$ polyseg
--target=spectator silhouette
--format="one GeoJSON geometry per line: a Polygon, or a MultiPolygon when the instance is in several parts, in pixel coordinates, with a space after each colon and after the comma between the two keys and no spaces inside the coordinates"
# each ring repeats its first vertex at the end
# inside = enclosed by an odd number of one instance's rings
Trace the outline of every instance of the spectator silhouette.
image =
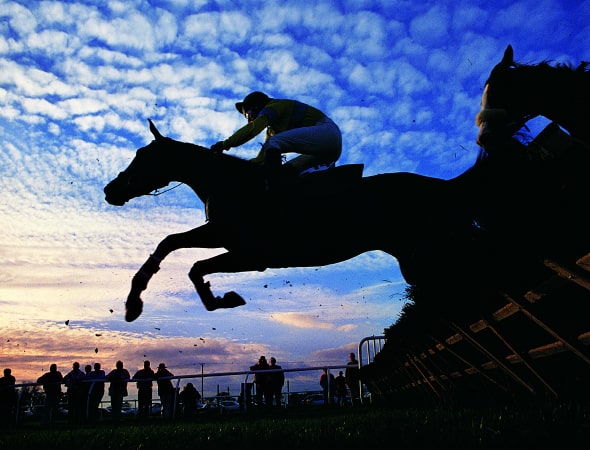
{"type": "Polygon", "coordinates": [[[182,405],[184,417],[192,417],[196,415],[198,409],[197,404],[201,397],[200,393],[198,391],[190,381],[183,389],[179,395],[179,399],[182,405]]]}
{"type": "Polygon", "coordinates": [[[120,420],[123,401],[123,398],[128,395],[127,387],[127,383],[130,377],[129,372],[124,367],[123,361],[116,361],[116,368],[106,375],[106,380],[110,383],[108,392],[111,399],[111,412],[113,420],[116,421],[120,420]]]}
{"type": "MultiPolygon", "coordinates": [[[[268,384],[267,391],[268,389],[269,406],[281,406],[282,390],[285,381],[285,377],[284,372],[269,372],[268,375],[268,384]]],[[[281,366],[276,364],[276,359],[271,356],[270,361],[269,370],[275,370],[282,369],[281,366]]]]}
{"type": "Polygon", "coordinates": [[[328,369],[324,368],[322,374],[320,378],[320,384],[322,388],[323,392],[324,401],[324,405],[332,405],[334,401],[336,383],[334,375],[332,373],[328,373],[328,369]]]}
{"type": "MultiPolygon", "coordinates": [[[[268,404],[270,399],[268,398],[267,387],[268,374],[258,372],[254,374],[254,382],[256,389],[255,395],[257,406],[260,407],[268,404]]],[[[250,367],[250,371],[263,371],[269,369],[269,366],[265,356],[260,356],[258,362],[254,365],[250,367]]]]}
{"type": "Polygon", "coordinates": [[[349,360],[347,364],[348,367],[345,370],[345,375],[346,383],[350,391],[352,404],[355,405],[360,402],[360,376],[359,363],[355,357],[355,353],[351,352],[349,355],[349,360]]]}
{"type": "Polygon", "coordinates": [[[80,370],[80,366],[78,362],[74,362],[72,366],[72,370],[65,375],[64,380],[67,390],[68,412],[68,420],[72,423],[80,421],[82,417],[84,417],[85,413],[84,404],[85,406],[84,389],[85,391],[82,381],[85,376],[84,372],[80,370]]]}
{"type": "Polygon", "coordinates": [[[89,405],[88,400],[90,385],[91,384],[85,381],[89,379],[89,375],[92,371],[92,365],[88,364],[84,366],[84,375],[81,379],[80,385],[81,389],[81,394],[82,418],[89,419],[89,408],[88,410],[89,405]]]}
{"type": "Polygon", "coordinates": [[[41,421],[43,425],[55,422],[55,419],[59,406],[62,392],[61,385],[63,381],[63,376],[57,369],[57,364],[51,364],[49,372],[47,372],[37,379],[37,383],[42,384],[45,395],[44,409],[41,421]]]}
{"type": "Polygon", "coordinates": [[[174,399],[176,392],[171,379],[167,378],[175,376],[166,368],[165,363],[160,363],[156,372],[155,377],[157,381],[158,389],[158,395],[159,395],[162,407],[162,414],[164,418],[172,418],[173,416],[174,399]]]}
{"type": "Polygon", "coordinates": [[[15,411],[18,395],[15,389],[16,379],[12,374],[10,368],[5,368],[3,374],[3,378],[0,378],[0,427],[4,427],[10,423],[12,419],[16,420],[15,411]]]}
{"type": "Polygon", "coordinates": [[[345,377],[343,371],[339,371],[339,375],[335,378],[336,388],[336,394],[337,404],[340,406],[344,406],[346,403],[347,387],[345,377]]]}
{"type": "Polygon", "coordinates": [[[151,410],[153,395],[152,388],[153,390],[153,379],[156,377],[151,365],[150,361],[146,360],[144,363],[143,369],[138,370],[133,377],[134,380],[140,380],[136,383],[138,391],[138,416],[141,418],[149,417],[151,410]]]}
{"type": "Polygon", "coordinates": [[[93,380],[87,382],[89,391],[88,398],[88,415],[90,421],[98,420],[100,416],[100,406],[104,393],[104,381],[106,377],[105,371],[101,369],[101,364],[97,362],[93,364],[95,369],[88,373],[86,377],[87,380],[93,380]]]}

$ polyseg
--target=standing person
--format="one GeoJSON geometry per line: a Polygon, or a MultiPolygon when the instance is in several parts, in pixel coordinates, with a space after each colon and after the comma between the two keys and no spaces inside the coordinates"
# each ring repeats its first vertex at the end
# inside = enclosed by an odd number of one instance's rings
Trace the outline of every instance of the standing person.
{"type": "Polygon", "coordinates": [[[72,423],[80,421],[85,416],[84,403],[84,387],[82,381],[85,376],[84,372],[81,370],[78,362],[74,362],[72,365],[72,370],[65,375],[64,380],[67,389],[68,411],[68,420],[72,423]]]}
{"type": "Polygon", "coordinates": [[[155,377],[157,381],[158,389],[158,393],[162,406],[162,414],[164,418],[173,418],[174,399],[176,392],[171,379],[169,378],[174,376],[166,367],[165,363],[159,363],[155,377]]]}
{"type": "Polygon", "coordinates": [[[332,373],[328,373],[328,369],[324,368],[322,374],[320,378],[320,384],[322,388],[323,392],[324,401],[324,405],[332,405],[334,401],[335,393],[336,381],[334,376],[332,373]]]}
{"type": "Polygon", "coordinates": [[[116,362],[116,368],[106,375],[106,380],[110,383],[108,392],[111,399],[111,413],[114,421],[120,420],[123,401],[123,398],[128,395],[127,387],[127,383],[130,377],[129,372],[124,367],[124,363],[120,360],[116,362]]]}
{"type": "Polygon", "coordinates": [[[349,355],[349,360],[346,365],[348,366],[345,370],[345,377],[347,386],[350,390],[351,396],[351,401],[354,406],[360,402],[360,374],[359,363],[355,357],[355,353],[351,352],[349,355]]]}
{"type": "Polygon", "coordinates": [[[82,417],[88,420],[89,418],[89,395],[91,383],[85,381],[90,378],[89,377],[92,371],[92,365],[88,364],[84,366],[84,375],[82,379],[81,385],[82,391],[82,408],[83,406],[82,412],[83,416],[82,417]]]}
{"type": "Polygon", "coordinates": [[[45,394],[45,398],[43,415],[40,422],[44,425],[49,423],[53,423],[58,410],[62,392],[61,387],[63,380],[63,376],[57,369],[57,364],[51,364],[49,372],[47,372],[37,379],[37,383],[41,383],[45,394]]]}
{"type": "Polygon", "coordinates": [[[343,371],[339,371],[339,375],[335,378],[336,386],[336,392],[337,404],[340,406],[345,406],[346,402],[347,387],[345,377],[343,371]]]}
{"type": "MultiPolygon", "coordinates": [[[[264,397],[265,397],[267,381],[268,374],[258,372],[254,374],[254,382],[256,389],[255,395],[257,406],[261,407],[265,405],[264,397]]],[[[267,370],[269,366],[265,356],[260,356],[258,362],[254,365],[250,367],[250,371],[262,371],[267,370]]]]}
{"type": "Polygon", "coordinates": [[[101,369],[101,363],[95,362],[93,368],[94,370],[87,374],[86,379],[89,380],[93,380],[87,382],[89,391],[88,400],[88,416],[91,421],[98,420],[100,416],[100,404],[104,395],[104,388],[106,376],[105,371],[101,369]]]}
{"type": "Polygon", "coordinates": [[[88,364],[86,366],[85,364],[84,371],[85,377],[83,378],[87,378],[87,377],[92,371],[92,365],[88,364]]]}
{"type": "Polygon", "coordinates": [[[196,414],[197,410],[197,402],[201,399],[201,395],[191,382],[187,383],[187,384],[179,395],[179,399],[182,405],[184,417],[192,417],[196,414]]]}
{"type": "Polygon", "coordinates": [[[268,188],[277,183],[279,172],[290,172],[296,175],[313,167],[333,165],[342,153],[342,138],[340,129],[328,116],[318,109],[296,100],[271,98],[264,93],[256,91],[249,94],[243,100],[235,105],[238,112],[244,115],[248,123],[228,138],[213,145],[210,149],[219,152],[239,146],[249,141],[266,129],[266,139],[257,157],[251,161],[263,164],[268,188]],[[291,160],[281,169],[281,161],[283,153],[300,153],[291,160]]]}
{"type": "Polygon", "coordinates": [[[14,424],[16,419],[15,411],[18,395],[15,389],[16,379],[11,373],[11,368],[5,368],[3,372],[3,376],[0,380],[0,427],[5,427],[11,420],[14,424]]]}
{"type": "Polygon", "coordinates": [[[138,370],[133,377],[134,380],[141,380],[136,383],[138,391],[138,416],[141,418],[149,417],[150,414],[153,396],[153,379],[156,377],[151,365],[150,361],[146,360],[144,363],[143,369],[138,370]]]}
{"type": "MultiPolygon", "coordinates": [[[[282,390],[285,380],[284,372],[269,372],[268,377],[269,406],[273,406],[281,407],[282,390]]],[[[278,370],[283,368],[281,366],[276,364],[276,359],[271,356],[270,361],[269,370],[278,370]]]]}

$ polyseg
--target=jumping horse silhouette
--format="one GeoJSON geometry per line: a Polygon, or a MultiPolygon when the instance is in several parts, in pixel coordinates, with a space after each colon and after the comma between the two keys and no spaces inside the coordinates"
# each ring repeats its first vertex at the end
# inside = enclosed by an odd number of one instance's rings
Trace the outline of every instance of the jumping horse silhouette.
{"type": "Polygon", "coordinates": [[[521,64],[514,61],[514,54],[512,46],[508,45],[501,60],[492,70],[485,84],[480,110],[475,121],[479,127],[478,144],[488,148],[495,143],[500,142],[511,136],[529,120],[538,116],[543,116],[558,124],[570,133],[572,137],[590,145],[590,79],[589,62],[581,62],[576,68],[567,64],[559,64],[551,65],[546,61],[530,65],[521,64]]]}
{"type": "Polygon", "coordinates": [[[126,321],[134,321],[143,311],[142,293],[166,256],[179,248],[225,248],[227,252],[194,263],[188,274],[206,309],[210,311],[243,305],[246,301],[233,290],[217,298],[204,278],[208,274],[259,271],[274,268],[322,266],[340,262],[373,250],[384,251],[397,259],[403,276],[408,283],[438,286],[460,283],[478,283],[484,280],[497,279],[518,265],[518,259],[508,257],[518,249],[541,251],[553,243],[546,233],[560,222],[546,218],[563,206],[561,194],[562,174],[569,165],[552,163],[550,177],[546,168],[537,169],[516,156],[523,147],[516,139],[506,143],[515,147],[514,151],[506,152],[514,161],[506,161],[500,158],[483,157],[471,168],[456,178],[445,180],[409,173],[388,173],[362,177],[362,166],[347,165],[295,178],[292,186],[279,193],[266,193],[262,167],[231,155],[215,153],[198,145],[181,142],[162,136],[150,120],[150,128],[155,140],[139,149],[128,167],[104,187],[106,202],[120,207],[130,199],[147,194],[174,181],[187,184],[205,204],[208,221],[197,228],[165,237],[132,279],[131,289],[126,302],[126,321]]]}

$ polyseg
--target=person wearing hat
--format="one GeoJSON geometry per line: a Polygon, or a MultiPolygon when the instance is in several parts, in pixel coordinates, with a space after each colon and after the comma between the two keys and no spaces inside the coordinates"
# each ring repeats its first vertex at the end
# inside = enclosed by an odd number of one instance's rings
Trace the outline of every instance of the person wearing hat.
{"type": "Polygon", "coordinates": [[[334,164],[341,154],[342,148],[342,137],[339,127],[319,109],[295,100],[270,98],[267,94],[256,91],[247,95],[244,100],[235,104],[237,110],[247,118],[248,123],[226,139],[213,145],[210,149],[218,153],[244,144],[266,129],[266,139],[259,153],[252,161],[264,165],[267,185],[267,189],[278,182],[279,172],[297,175],[312,168],[323,166],[328,167],[334,164]],[[298,153],[299,155],[293,158],[281,167],[282,157],[284,153],[298,153]]]}
{"type": "Polygon", "coordinates": [[[165,418],[173,418],[174,399],[175,391],[171,378],[168,378],[174,376],[166,367],[165,363],[160,363],[154,377],[156,379],[158,387],[158,395],[159,395],[162,408],[162,416],[165,418]]]}
{"type": "Polygon", "coordinates": [[[254,365],[250,367],[250,371],[255,371],[254,376],[254,383],[256,387],[255,395],[256,401],[256,405],[260,407],[268,405],[269,407],[269,401],[267,385],[268,374],[262,373],[260,371],[268,370],[270,368],[265,356],[260,356],[258,362],[254,365]]]}

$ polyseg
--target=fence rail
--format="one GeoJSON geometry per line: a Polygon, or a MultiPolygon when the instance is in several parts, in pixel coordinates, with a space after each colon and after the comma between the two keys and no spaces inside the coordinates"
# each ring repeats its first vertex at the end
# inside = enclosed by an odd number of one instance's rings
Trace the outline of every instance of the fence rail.
{"type": "MultiPolygon", "coordinates": [[[[139,381],[150,381],[155,382],[165,380],[171,380],[175,383],[175,387],[177,394],[179,392],[180,384],[182,380],[192,379],[196,380],[208,378],[219,378],[231,376],[243,376],[242,387],[240,396],[229,396],[240,400],[245,412],[248,408],[247,390],[243,388],[249,384],[249,377],[258,373],[297,373],[313,371],[322,371],[327,368],[329,374],[333,370],[344,369],[351,366],[343,365],[322,365],[320,366],[276,369],[272,370],[255,371],[251,370],[210,373],[198,373],[149,379],[137,379],[131,378],[124,380],[118,380],[117,382],[137,383],[139,381]]],[[[14,422],[17,426],[23,415],[24,408],[43,405],[22,405],[23,397],[29,390],[29,388],[40,387],[43,383],[26,383],[16,384],[6,388],[15,388],[17,391],[17,397],[16,406],[14,410],[14,422]]],[[[83,383],[89,383],[88,399],[94,387],[98,383],[110,384],[110,382],[103,379],[89,379],[80,381],[83,383]]],[[[283,393],[286,397],[285,407],[289,406],[289,398],[294,394],[316,393],[319,391],[293,392],[289,391],[289,383],[287,382],[287,391],[283,393]]],[[[178,395],[174,395],[174,401],[173,410],[175,413],[178,405],[178,395]]],[[[210,400],[220,400],[219,394],[215,397],[206,397],[210,400]]],[[[101,401],[101,405],[109,404],[109,401],[101,401]]],[[[65,380],[55,384],[65,385],[65,380]]],[[[136,400],[128,400],[127,403],[132,402],[136,402],[136,400]]],[[[364,338],[370,340],[376,337],[364,338]]],[[[359,350],[364,341],[364,339],[359,346],[359,350]]],[[[88,417],[88,409],[85,416],[88,417]]],[[[359,369],[361,364],[359,360],[359,369]]]]}
{"type": "Polygon", "coordinates": [[[399,404],[448,403],[480,401],[512,401],[517,396],[522,402],[542,399],[590,404],[590,317],[587,312],[590,299],[590,253],[584,253],[558,259],[545,259],[526,269],[534,275],[519,288],[490,290],[485,297],[474,295],[470,302],[460,306],[444,316],[412,315],[402,329],[393,325],[390,336],[394,336],[395,345],[386,347],[372,367],[366,368],[364,381],[372,391],[388,397],[399,404]]]}

